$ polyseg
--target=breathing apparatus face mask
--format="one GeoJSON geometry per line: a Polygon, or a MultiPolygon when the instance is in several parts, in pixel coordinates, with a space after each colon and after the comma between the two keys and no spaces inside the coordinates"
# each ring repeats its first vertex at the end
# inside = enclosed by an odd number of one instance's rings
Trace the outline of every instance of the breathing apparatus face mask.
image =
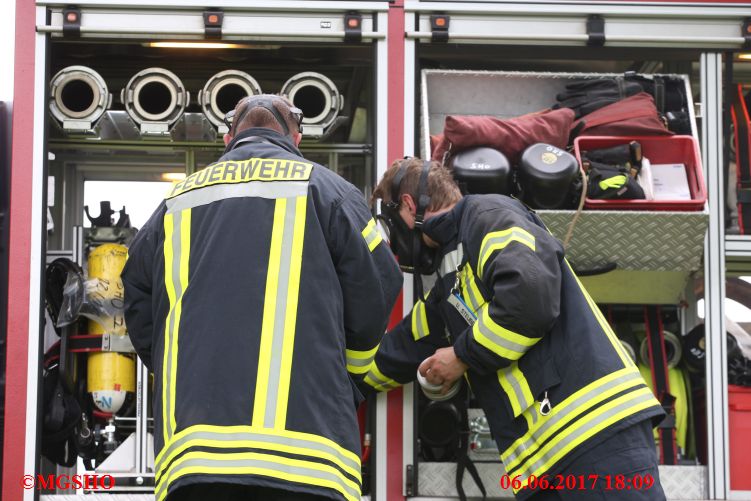
{"type": "Polygon", "coordinates": [[[437,250],[426,245],[423,239],[422,226],[426,209],[430,202],[430,197],[427,193],[427,180],[430,169],[430,161],[425,161],[423,166],[418,185],[417,204],[414,228],[410,229],[400,215],[400,187],[407,170],[403,162],[392,181],[390,189],[391,201],[382,204],[381,213],[377,218],[383,222],[388,234],[388,238],[392,252],[398,257],[400,268],[405,272],[411,273],[417,276],[432,274],[437,270],[439,263],[437,250]]]}

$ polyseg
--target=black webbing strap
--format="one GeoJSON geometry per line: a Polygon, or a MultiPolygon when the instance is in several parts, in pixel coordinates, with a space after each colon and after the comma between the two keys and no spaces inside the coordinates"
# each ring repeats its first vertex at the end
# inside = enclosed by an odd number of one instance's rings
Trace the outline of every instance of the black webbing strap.
{"type": "Polygon", "coordinates": [[[462,483],[465,469],[469,472],[472,478],[482,494],[482,500],[485,500],[487,496],[486,490],[475,464],[468,456],[469,438],[470,432],[469,428],[468,409],[468,396],[463,399],[460,410],[462,417],[462,427],[460,435],[459,448],[457,452],[456,487],[460,501],[466,501],[467,499],[462,483]]]}
{"type": "Polygon", "coordinates": [[[737,85],[732,94],[731,115],[735,132],[736,169],[737,175],[737,198],[739,226],[742,234],[751,234],[751,158],[749,154],[751,147],[751,126],[749,122],[749,113],[744,99],[742,85],[737,85]]]}
{"type": "Polygon", "coordinates": [[[659,306],[648,305],[644,307],[645,321],[647,339],[651,371],[655,393],[668,416],[658,425],[658,430],[660,442],[660,464],[677,465],[677,450],[676,446],[674,396],[670,394],[669,377],[662,321],[659,306]]]}

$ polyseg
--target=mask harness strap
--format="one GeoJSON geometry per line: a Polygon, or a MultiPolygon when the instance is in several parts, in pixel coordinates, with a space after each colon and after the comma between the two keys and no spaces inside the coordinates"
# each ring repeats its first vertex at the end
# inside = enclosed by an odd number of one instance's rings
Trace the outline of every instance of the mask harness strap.
{"type": "MultiPolygon", "coordinates": [[[[269,111],[273,115],[275,119],[282,128],[285,136],[289,136],[289,128],[285,120],[273,104],[273,100],[263,97],[250,98],[247,105],[241,114],[233,119],[233,125],[232,129],[235,130],[237,126],[245,116],[254,108],[261,107],[269,111]]],[[[249,138],[242,139],[233,144],[227,145],[224,152],[225,154],[236,147],[241,144],[252,142],[267,142],[259,138],[251,137],[249,138]]]]}
{"type": "Polygon", "coordinates": [[[422,241],[422,229],[425,212],[430,203],[430,197],[427,192],[427,184],[431,161],[427,160],[423,162],[423,166],[418,184],[418,194],[417,207],[414,222],[414,227],[418,237],[413,239],[413,255],[416,258],[414,280],[417,297],[424,302],[425,300],[422,279],[422,274],[420,258],[422,245],[426,245],[422,241]]]}

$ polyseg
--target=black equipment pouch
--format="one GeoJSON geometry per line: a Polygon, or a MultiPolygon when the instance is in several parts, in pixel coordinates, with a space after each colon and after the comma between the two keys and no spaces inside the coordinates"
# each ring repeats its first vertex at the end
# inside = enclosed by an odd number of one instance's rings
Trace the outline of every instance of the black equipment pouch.
{"type": "Polygon", "coordinates": [[[643,190],[636,180],[631,177],[630,173],[630,169],[625,166],[613,166],[593,161],[590,161],[588,173],[588,184],[587,197],[595,199],[645,199],[645,195],[643,190]]]}

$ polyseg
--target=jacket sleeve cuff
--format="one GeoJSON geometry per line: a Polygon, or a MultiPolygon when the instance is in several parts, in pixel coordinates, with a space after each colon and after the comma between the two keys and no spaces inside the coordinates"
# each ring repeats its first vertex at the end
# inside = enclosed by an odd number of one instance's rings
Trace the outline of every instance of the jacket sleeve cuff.
{"type": "Polygon", "coordinates": [[[455,355],[463,362],[476,372],[481,373],[488,372],[476,355],[476,350],[473,350],[471,334],[471,326],[462,332],[457,338],[453,345],[455,355]]]}

